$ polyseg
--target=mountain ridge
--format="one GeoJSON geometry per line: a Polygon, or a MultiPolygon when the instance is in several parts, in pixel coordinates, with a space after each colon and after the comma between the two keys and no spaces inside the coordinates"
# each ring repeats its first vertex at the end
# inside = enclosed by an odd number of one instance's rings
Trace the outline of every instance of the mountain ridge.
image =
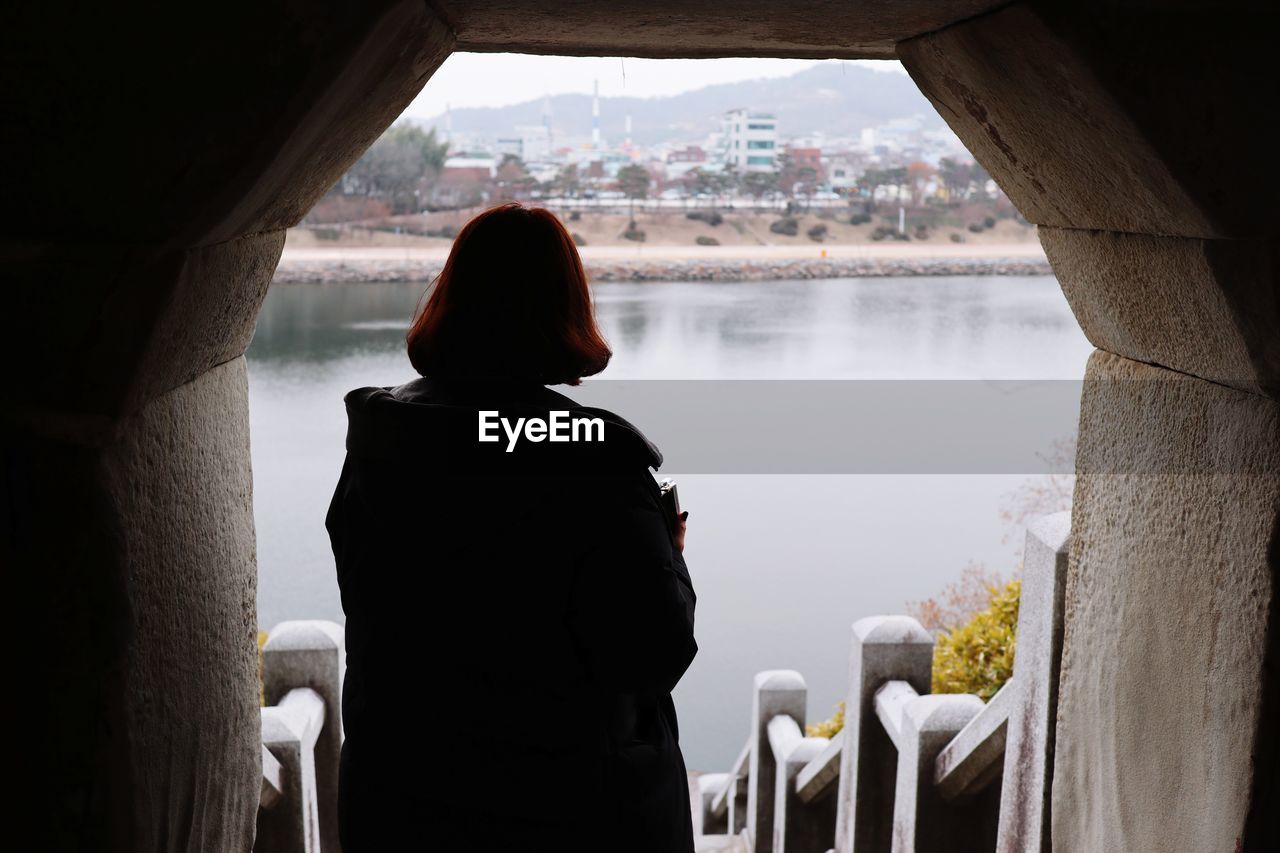
{"type": "MultiPolygon", "coordinates": [[[[620,142],[625,132],[625,117],[632,115],[632,140],[637,144],[648,145],[679,140],[698,141],[717,128],[720,114],[741,107],[773,113],[777,117],[781,138],[818,132],[831,136],[855,136],[864,128],[918,115],[926,128],[942,127],[945,123],[907,75],[843,63],[818,65],[786,77],[766,78],[711,85],[675,95],[642,97],[621,95],[601,98],[600,130],[607,141],[620,142]]],[[[453,131],[494,136],[511,133],[515,126],[542,124],[544,99],[540,98],[500,107],[474,107],[451,110],[453,131]]],[[[552,136],[587,136],[591,129],[591,94],[568,93],[550,96],[552,136]]],[[[418,124],[444,130],[444,114],[413,121],[418,124]]]]}

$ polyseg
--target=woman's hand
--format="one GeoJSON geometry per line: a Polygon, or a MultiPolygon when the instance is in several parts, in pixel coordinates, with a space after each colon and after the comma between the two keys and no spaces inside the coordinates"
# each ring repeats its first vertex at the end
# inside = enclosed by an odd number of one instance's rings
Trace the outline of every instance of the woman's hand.
{"type": "Polygon", "coordinates": [[[684,511],[678,515],[675,521],[675,529],[673,535],[673,543],[678,550],[682,553],[684,549],[687,525],[688,511],[684,511]]]}

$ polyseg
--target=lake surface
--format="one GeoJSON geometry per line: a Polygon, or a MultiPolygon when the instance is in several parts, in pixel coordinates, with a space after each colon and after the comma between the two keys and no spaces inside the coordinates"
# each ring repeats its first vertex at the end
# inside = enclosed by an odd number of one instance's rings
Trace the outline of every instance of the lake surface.
{"type": "MultiPolygon", "coordinates": [[[[866,615],[903,612],[906,602],[934,596],[972,561],[1007,574],[1016,568],[1021,535],[1000,522],[1000,512],[1026,477],[1006,475],[691,475],[678,477],[683,506],[691,511],[686,556],[699,596],[696,632],[701,651],[676,692],[685,755],[691,769],[726,770],[747,736],[752,674],[762,669],[798,668],[809,682],[811,718],[826,717],[844,692],[850,623],[866,615]]],[[[1052,277],[932,277],[771,282],[605,284],[595,290],[601,324],[616,353],[606,379],[1079,379],[1090,349],[1052,277]]],[[[248,356],[259,571],[259,621],[264,630],[287,618],[343,619],[323,519],[345,453],[343,395],[356,386],[398,384],[415,376],[403,353],[403,333],[426,285],[398,284],[278,285],[268,294],[248,356]]]]}

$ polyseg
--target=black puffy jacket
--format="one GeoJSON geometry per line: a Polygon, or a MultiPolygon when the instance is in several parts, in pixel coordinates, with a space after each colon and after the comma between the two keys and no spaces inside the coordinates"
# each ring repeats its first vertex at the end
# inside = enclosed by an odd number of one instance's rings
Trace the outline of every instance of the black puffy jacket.
{"type": "Polygon", "coordinates": [[[517,851],[630,850],[639,853],[683,853],[692,849],[688,791],[671,691],[694,657],[692,585],[650,470],[661,465],[661,455],[634,427],[609,412],[585,408],[541,385],[444,382],[421,379],[396,388],[360,388],[345,397],[349,420],[346,461],[327,518],[346,618],[347,672],[343,698],[345,740],[339,796],[344,853],[368,850],[517,851]],[[478,412],[495,409],[505,418],[546,417],[554,409],[604,420],[604,441],[552,442],[479,443],[478,412]]]}

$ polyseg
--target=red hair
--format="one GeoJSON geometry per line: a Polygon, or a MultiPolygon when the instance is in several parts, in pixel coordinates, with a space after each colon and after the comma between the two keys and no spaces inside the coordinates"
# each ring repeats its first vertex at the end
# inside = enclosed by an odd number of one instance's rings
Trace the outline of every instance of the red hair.
{"type": "Polygon", "coordinates": [[[582,378],[602,371],[612,355],[596,324],[585,272],[573,239],[552,212],[511,202],[480,213],[462,228],[429,297],[407,334],[408,355],[415,369],[424,376],[475,378],[532,379],[544,384],[578,384],[582,378]]]}

